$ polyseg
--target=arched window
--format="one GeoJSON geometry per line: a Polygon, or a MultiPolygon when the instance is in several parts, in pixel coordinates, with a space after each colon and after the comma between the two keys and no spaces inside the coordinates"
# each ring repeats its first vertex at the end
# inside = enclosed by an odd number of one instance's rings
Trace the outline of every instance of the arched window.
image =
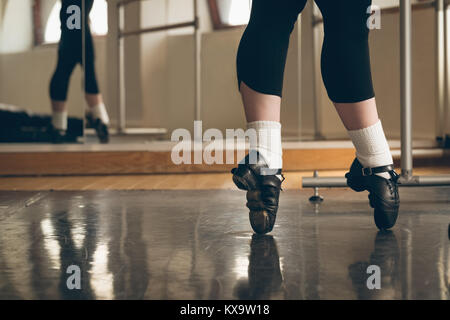
{"type": "Polygon", "coordinates": [[[210,9],[211,15],[215,29],[219,29],[233,27],[247,24],[249,20],[251,8],[251,0],[208,0],[209,5],[210,9]]]}
{"type": "Polygon", "coordinates": [[[60,14],[61,5],[60,1],[57,1],[53,7],[51,11],[45,27],[44,42],[47,43],[54,43],[59,41],[61,33],[60,27],[59,12],[60,14]]]}
{"type": "Polygon", "coordinates": [[[251,5],[250,1],[236,0],[228,1],[229,6],[224,5],[224,9],[228,9],[228,11],[222,10],[222,18],[227,24],[232,25],[240,25],[247,24],[249,20],[251,5]]]}
{"type": "MultiPolygon", "coordinates": [[[[90,14],[91,28],[92,33],[97,36],[106,35],[108,31],[108,19],[107,0],[95,0],[90,14]]],[[[59,41],[61,35],[59,14],[61,9],[61,4],[58,0],[53,7],[51,11],[45,27],[44,42],[47,43],[54,43],[59,41]]]]}
{"type": "Polygon", "coordinates": [[[92,33],[95,35],[106,35],[108,31],[108,9],[106,0],[95,0],[93,7],[90,14],[91,26],[92,33]]]}

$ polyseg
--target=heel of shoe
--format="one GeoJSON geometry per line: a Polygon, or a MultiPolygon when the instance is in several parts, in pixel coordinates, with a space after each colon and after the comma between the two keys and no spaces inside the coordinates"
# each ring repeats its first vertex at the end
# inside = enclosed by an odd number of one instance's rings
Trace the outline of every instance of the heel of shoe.
{"type": "Polygon", "coordinates": [[[255,190],[257,187],[257,178],[255,175],[248,167],[244,166],[238,166],[238,168],[234,168],[232,171],[233,175],[233,181],[235,184],[239,189],[248,191],[251,190],[255,190]]]}
{"type": "Polygon", "coordinates": [[[361,192],[367,189],[366,188],[364,185],[364,182],[362,177],[352,177],[348,172],[345,176],[347,179],[347,185],[353,190],[357,192],[361,192]]]}

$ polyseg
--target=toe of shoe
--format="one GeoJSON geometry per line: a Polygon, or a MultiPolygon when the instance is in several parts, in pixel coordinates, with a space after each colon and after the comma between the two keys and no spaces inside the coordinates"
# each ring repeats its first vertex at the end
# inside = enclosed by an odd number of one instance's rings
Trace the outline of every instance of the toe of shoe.
{"type": "Polygon", "coordinates": [[[250,210],[249,214],[250,222],[251,226],[254,231],[259,234],[265,234],[271,232],[273,228],[273,223],[271,222],[270,215],[266,210],[250,210]]]}
{"type": "Polygon", "coordinates": [[[375,208],[374,213],[374,218],[376,226],[381,230],[386,230],[392,228],[395,224],[397,220],[398,216],[398,211],[396,210],[385,210],[377,208],[375,208]]]}

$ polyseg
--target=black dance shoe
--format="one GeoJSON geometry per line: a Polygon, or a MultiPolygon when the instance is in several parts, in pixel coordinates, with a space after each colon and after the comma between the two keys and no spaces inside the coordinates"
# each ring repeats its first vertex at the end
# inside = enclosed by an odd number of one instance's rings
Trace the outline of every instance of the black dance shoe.
{"type": "Polygon", "coordinates": [[[48,127],[47,131],[53,144],[61,144],[66,142],[66,131],[57,129],[52,125],[50,124],[48,127]]]}
{"type": "Polygon", "coordinates": [[[86,116],[87,123],[86,127],[95,129],[97,135],[101,143],[105,144],[109,142],[109,133],[108,126],[103,122],[99,119],[93,119],[92,114],[88,113],[86,116]]]}
{"type": "Polygon", "coordinates": [[[382,166],[373,168],[364,168],[356,158],[351,166],[350,171],[345,176],[347,179],[347,185],[352,189],[358,192],[366,190],[369,191],[370,206],[374,209],[374,218],[376,226],[381,230],[386,230],[391,228],[395,225],[398,215],[400,202],[398,190],[398,185],[397,181],[399,176],[394,170],[393,165],[382,166]],[[389,172],[391,179],[386,179],[375,174],[383,172],[389,172]]]}
{"type": "Polygon", "coordinates": [[[251,152],[245,158],[243,162],[239,164],[237,168],[232,169],[233,181],[239,189],[247,191],[247,206],[250,210],[249,217],[251,225],[254,231],[259,234],[264,234],[272,231],[274,226],[278,209],[280,190],[281,192],[281,184],[285,180],[281,173],[281,169],[269,169],[267,164],[258,152],[251,152]],[[276,175],[281,175],[284,179],[280,180],[276,175]]]}

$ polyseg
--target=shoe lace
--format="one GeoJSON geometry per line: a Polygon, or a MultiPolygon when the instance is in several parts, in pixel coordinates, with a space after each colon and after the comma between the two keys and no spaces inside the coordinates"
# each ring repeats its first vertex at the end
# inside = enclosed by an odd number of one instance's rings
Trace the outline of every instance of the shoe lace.
{"type": "Polygon", "coordinates": [[[387,180],[386,181],[388,185],[391,194],[395,193],[394,192],[393,187],[393,183],[397,183],[398,180],[400,176],[393,170],[389,172],[391,176],[391,179],[387,180]]]}
{"type": "Polygon", "coordinates": [[[392,178],[392,181],[397,182],[400,176],[393,170],[389,172],[392,178]]]}

